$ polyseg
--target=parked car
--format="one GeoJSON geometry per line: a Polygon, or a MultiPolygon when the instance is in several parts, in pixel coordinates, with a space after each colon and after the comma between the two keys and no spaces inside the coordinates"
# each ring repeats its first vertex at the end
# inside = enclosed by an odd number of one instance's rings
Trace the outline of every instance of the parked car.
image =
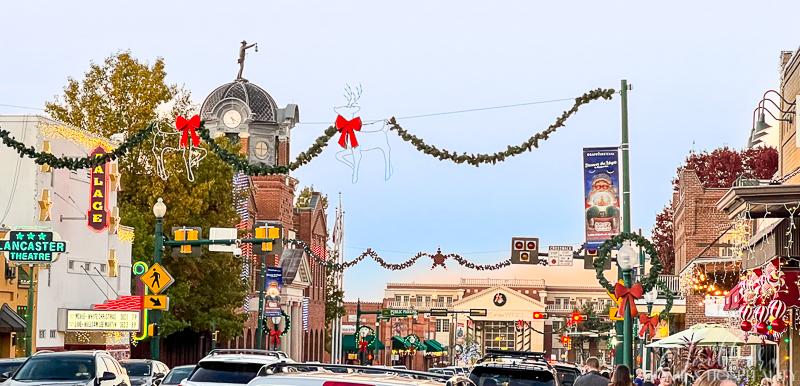
{"type": "Polygon", "coordinates": [[[127,372],[133,386],[158,386],[169,371],[169,368],[162,362],[145,359],[132,359],[119,362],[127,372]]]}
{"type": "Polygon", "coordinates": [[[190,374],[195,367],[195,365],[187,365],[185,366],[177,366],[172,368],[163,379],[160,384],[160,386],[170,386],[179,385],[183,380],[187,379],[190,374]]]}
{"type": "Polygon", "coordinates": [[[129,378],[126,372],[117,361],[108,353],[104,351],[72,351],[68,352],[51,352],[39,353],[27,359],[3,385],[8,386],[66,385],[105,386],[132,386],[129,378]]]}
{"type": "Polygon", "coordinates": [[[207,356],[199,361],[186,381],[181,384],[185,386],[217,386],[221,383],[232,385],[244,385],[252,380],[263,366],[269,364],[294,362],[284,353],[275,351],[242,349],[220,349],[213,351],[207,356]]]}
{"type": "Polygon", "coordinates": [[[0,359],[0,382],[4,382],[6,380],[24,363],[27,358],[23,357],[24,358],[8,358],[0,359]]]}
{"type": "Polygon", "coordinates": [[[544,358],[544,353],[523,351],[495,350],[487,349],[487,354],[470,370],[469,379],[477,386],[519,385],[534,386],[559,386],[556,371],[544,358]]]}
{"type": "Polygon", "coordinates": [[[297,369],[307,369],[313,367],[306,364],[276,363],[263,367],[259,372],[258,376],[249,382],[247,386],[265,386],[270,385],[293,386],[325,386],[329,385],[376,386],[474,386],[469,379],[462,377],[449,377],[445,375],[380,366],[365,366],[324,364],[313,366],[324,368],[320,370],[315,370],[304,372],[297,371],[297,369]],[[352,371],[346,374],[333,369],[347,369],[352,371]]]}

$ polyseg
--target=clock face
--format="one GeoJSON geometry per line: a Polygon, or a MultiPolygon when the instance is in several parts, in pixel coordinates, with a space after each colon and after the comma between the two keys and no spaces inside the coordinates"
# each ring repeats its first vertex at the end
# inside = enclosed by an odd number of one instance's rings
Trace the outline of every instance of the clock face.
{"type": "Polygon", "coordinates": [[[254,150],[255,156],[259,159],[263,159],[261,160],[268,158],[270,152],[270,148],[268,144],[264,141],[260,141],[255,144],[255,146],[254,150]]]}
{"type": "Polygon", "coordinates": [[[224,125],[229,128],[235,128],[239,126],[242,121],[241,114],[236,110],[232,109],[225,112],[222,117],[224,125]]]}

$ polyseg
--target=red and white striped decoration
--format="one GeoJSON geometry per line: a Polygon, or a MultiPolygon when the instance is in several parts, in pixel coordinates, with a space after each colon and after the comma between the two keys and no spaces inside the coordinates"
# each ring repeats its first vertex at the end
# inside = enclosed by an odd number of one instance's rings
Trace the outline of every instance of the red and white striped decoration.
{"type": "Polygon", "coordinates": [[[754,310],[752,306],[748,304],[749,305],[744,305],[740,310],[740,318],[743,320],[749,321],[753,319],[754,310]]]}
{"type": "Polygon", "coordinates": [[[768,309],[769,315],[777,319],[783,318],[786,313],[787,309],[787,305],[784,301],[777,299],[773,299],[768,305],[768,309]]]}
{"type": "Polygon", "coordinates": [[[314,243],[311,249],[313,253],[322,260],[326,260],[327,258],[326,253],[326,249],[324,244],[314,243]]]}
{"type": "Polygon", "coordinates": [[[762,305],[757,305],[754,310],[754,316],[757,321],[762,322],[767,322],[769,319],[769,313],[768,308],[762,305]]]}

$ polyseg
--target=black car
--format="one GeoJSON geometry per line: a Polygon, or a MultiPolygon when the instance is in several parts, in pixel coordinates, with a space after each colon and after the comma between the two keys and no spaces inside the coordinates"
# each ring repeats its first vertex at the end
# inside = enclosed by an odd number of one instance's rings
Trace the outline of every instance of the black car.
{"type": "Polygon", "coordinates": [[[6,358],[0,359],[0,382],[4,382],[24,363],[27,358],[6,358]]]}
{"type": "Polygon", "coordinates": [[[576,365],[568,363],[554,363],[552,366],[555,368],[558,379],[561,386],[572,386],[576,380],[581,374],[580,369],[576,365]]]}
{"type": "Polygon", "coordinates": [[[502,350],[488,349],[486,354],[472,369],[468,378],[477,386],[559,386],[558,378],[554,369],[544,358],[544,353],[538,352],[502,350]]]}

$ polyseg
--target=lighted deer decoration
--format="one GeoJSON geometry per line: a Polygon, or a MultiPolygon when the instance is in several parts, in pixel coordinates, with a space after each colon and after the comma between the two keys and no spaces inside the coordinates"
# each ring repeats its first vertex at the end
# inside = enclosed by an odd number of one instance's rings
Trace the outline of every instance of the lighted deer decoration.
{"type": "Polygon", "coordinates": [[[198,167],[199,163],[207,156],[207,150],[200,146],[200,139],[195,130],[199,127],[200,120],[198,115],[194,115],[191,119],[187,120],[181,116],[177,116],[176,123],[177,131],[161,131],[157,124],[154,130],[153,143],[151,151],[156,161],[156,171],[158,176],[164,180],[167,180],[169,176],[165,163],[165,157],[167,153],[181,153],[186,171],[188,180],[194,182],[194,168],[198,167]]]}
{"type": "Polygon", "coordinates": [[[343,149],[336,153],[336,159],[352,169],[352,183],[358,183],[360,165],[362,160],[363,153],[377,150],[383,155],[384,165],[384,177],[386,181],[392,176],[391,153],[391,148],[388,141],[388,127],[385,121],[379,130],[362,130],[363,123],[357,114],[360,110],[358,102],[362,94],[362,89],[360,85],[354,90],[347,84],[345,91],[346,105],[334,107],[334,111],[338,114],[334,125],[340,133],[338,143],[343,149]]]}

